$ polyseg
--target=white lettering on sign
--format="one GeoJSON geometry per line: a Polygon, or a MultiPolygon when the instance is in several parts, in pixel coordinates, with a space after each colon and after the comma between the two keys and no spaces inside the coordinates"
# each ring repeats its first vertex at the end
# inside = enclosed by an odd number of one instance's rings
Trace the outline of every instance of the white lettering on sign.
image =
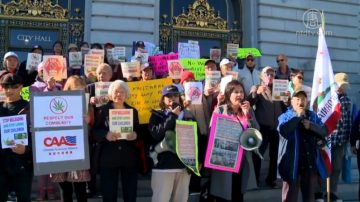
{"type": "Polygon", "coordinates": [[[18,35],[17,36],[17,40],[22,41],[27,41],[42,42],[52,42],[51,37],[52,36],[40,36],[36,35],[38,36],[24,35],[20,34],[18,35]]]}

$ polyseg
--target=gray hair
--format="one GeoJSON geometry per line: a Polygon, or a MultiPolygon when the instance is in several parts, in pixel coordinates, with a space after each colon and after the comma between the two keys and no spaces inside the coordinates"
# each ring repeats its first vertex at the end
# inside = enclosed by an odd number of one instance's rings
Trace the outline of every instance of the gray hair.
{"type": "Polygon", "coordinates": [[[130,97],[130,90],[127,83],[121,80],[116,80],[112,82],[109,87],[108,92],[108,96],[111,97],[114,92],[116,88],[120,87],[125,91],[126,95],[125,94],[126,99],[130,97]]]}

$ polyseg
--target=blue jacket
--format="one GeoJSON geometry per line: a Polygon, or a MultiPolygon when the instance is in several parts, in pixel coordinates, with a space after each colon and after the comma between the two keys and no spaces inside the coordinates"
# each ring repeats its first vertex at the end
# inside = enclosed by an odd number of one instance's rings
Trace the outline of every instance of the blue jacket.
{"type": "Polygon", "coordinates": [[[304,150],[304,148],[300,148],[300,146],[306,147],[309,151],[309,153],[314,161],[314,170],[317,171],[321,178],[325,179],[328,174],[326,170],[324,161],[320,153],[320,147],[319,142],[322,142],[327,133],[327,129],[318,116],[313,112],[306,109],[305,118],[311,121],[310,129],[306,129],[302,126],[302,122],[305,117],[298,117],[294,110],[290,106],[288,110],[279,117],[279,121],[278,130],[280,135],[279,150],[279,157],[278,164],[279,173],[281,177],[284,181],[291,182],[297,181],[299,174],[299,161],[301,157],[300,150],[304,150]]]}

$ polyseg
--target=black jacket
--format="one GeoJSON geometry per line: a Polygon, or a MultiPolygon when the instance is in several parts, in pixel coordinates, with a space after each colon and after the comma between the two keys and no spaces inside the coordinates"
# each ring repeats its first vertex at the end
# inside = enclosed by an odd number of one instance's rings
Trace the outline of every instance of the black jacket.
{"type": "MultiPolygon", "coordinates": [[[[176,123],[178,116],[171,112],[166,113],[165,111],[159,110],[156,111],[154,110],[151,115],[149,123],[149,128],[151,136],[155,140],[156,144],[162,141],[165,136],[165,132],[169,130],[171,131],[175,131],[176,123]]],[[[154,169],[184,169],[185,165],[181,161],[175,153],[169,151],[160,153],[157,157],[158,162],[154,169]]],[[[195,121],[194,117],[190,111],[184,110],[184,118],[181,120],[188,121],[195,121]]]]}
{"type": "MultiPolygon", "coordinates": [[[[96,111],[95,118],[95,122],[92,131],[94,138],[101,146],[99,166],[102,167],[118,167],[137,168],[139,161],[139,157],[138,150],[135,145],[136,141],[120,140],[113,142],[109,142],[106,138],[106,136],[109,131],[109,110],[114,108],[111,101],[105,105],[101,107],[96,111]]],[[[133,109],[133,124],[134,130],[137,134],[139,131],[139,126],[138,111],[134,108],[124,103],[126,109],[133,109]]]]}

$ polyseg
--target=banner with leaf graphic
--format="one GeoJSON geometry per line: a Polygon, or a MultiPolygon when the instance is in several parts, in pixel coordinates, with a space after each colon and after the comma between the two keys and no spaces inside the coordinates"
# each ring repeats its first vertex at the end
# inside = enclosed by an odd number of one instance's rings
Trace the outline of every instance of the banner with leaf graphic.
{"type": "Polygon", "coordinates": [[[86,112],[85,95],[84,91],[58,91],[56,92],[33,92],[30,97],[31,109],[32,138],[34,171],[34,175],[43,175],[47,174],[89,169],[90,167],[87,128],[87,124],[85,121],[86,112]]]}
{"type": "Polygon", "coordinates": [[[187,168],[188,168],[198,176],[200,176],[198,158],[198,146],[197,127],[197,123],[193,121],[188,121],[176,120],[176,151],[177,155],[187,168]]]}

